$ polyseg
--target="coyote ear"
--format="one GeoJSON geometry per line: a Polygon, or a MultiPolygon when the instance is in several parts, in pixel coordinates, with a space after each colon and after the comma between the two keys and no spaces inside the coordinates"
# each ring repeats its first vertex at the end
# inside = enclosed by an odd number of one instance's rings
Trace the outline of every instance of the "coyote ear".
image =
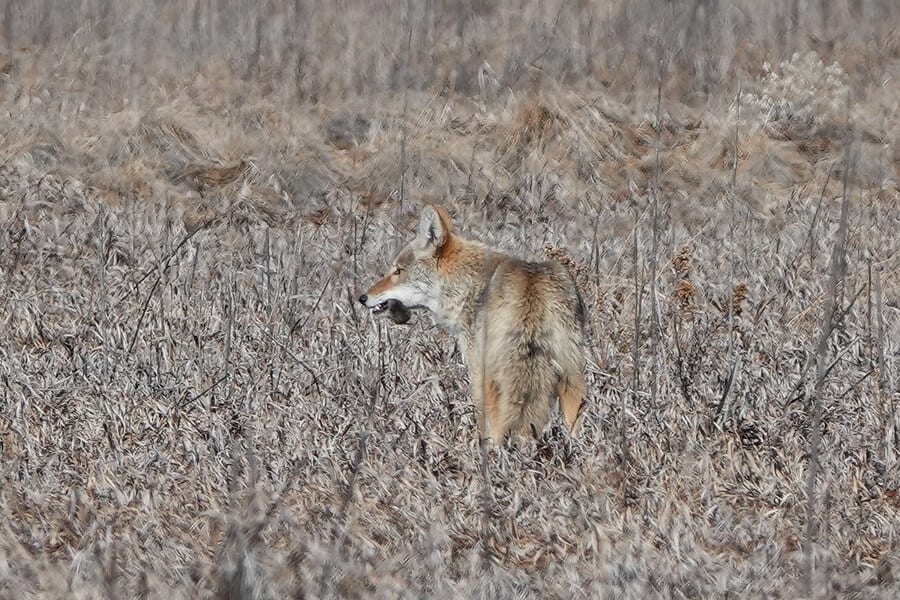
{"type": "Polygon", "coordinates": [[[447,211],[443,206],[435,205],[429,205],[424,208],[421,215],[418,231],[418,235],[420,240],[425,247],[441,248],[446,242],[451,233],[452,222],[447,211]]]}

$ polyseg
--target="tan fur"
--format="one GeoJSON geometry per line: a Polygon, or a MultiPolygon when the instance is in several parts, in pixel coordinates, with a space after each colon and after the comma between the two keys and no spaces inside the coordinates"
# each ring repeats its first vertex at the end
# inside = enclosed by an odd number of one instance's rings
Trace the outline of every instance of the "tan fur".
{"type": "Polygon", "coordinates": [[[579,425],[584,391],[582,337],[584,306],[574,282],[564,267],[556,262],[531,263],[511,257],[453,233],[449,215],[444,207],[426,207],[423,211],[417,237],[401,251],[387,276],[374,284],[359,300],[375,310],[387,300],[396,300],[411,308],[426,308],[433,313],[438,323],[457,336],[462,346],[483,435],[498,445],[507,434],[530,435],[544,430],[553,410],[560,408],[566,425],[574,433],[579,425]]]}

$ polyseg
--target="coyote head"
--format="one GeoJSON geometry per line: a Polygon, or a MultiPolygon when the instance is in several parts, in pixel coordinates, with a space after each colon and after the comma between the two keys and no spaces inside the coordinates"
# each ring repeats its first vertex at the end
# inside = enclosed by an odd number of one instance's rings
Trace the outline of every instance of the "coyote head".
{"type": "Polygon", "coordinates": [[[426,206],[422,211],[416,236],[396,257],[387,275],[375,283],[359,298],[359,302],[369,308],[375,317],[389,316],[395,323],[406,323],[410,317],[410,311],[414,309],[425,309],[436,311],[438,304],[439,285],[438,276],[438,262],[449,244],[452,224],[446,209],[440,206],[426,206]]]}

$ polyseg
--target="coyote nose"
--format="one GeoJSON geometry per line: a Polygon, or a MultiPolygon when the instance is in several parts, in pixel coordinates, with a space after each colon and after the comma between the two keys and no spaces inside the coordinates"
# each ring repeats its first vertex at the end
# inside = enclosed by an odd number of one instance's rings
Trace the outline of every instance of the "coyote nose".
{"type": "Polygon", "coordinates": [[[358,299],[361,304],[365,305],[367,302],[368,298],[366,294],[362,294],[358,299]]]}

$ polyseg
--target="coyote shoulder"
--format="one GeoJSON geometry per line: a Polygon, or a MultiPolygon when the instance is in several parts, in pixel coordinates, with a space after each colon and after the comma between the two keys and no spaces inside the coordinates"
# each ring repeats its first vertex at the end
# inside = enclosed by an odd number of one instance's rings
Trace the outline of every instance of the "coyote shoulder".
{"type": "Polygon", "coordinates": [[[564,266],[556,262],[528,262],[507,255],[455,233],[447,210],[439,205],[423,208],[415,238],[398,254],[387,275],[375,283],[358,299],[377,317],[388,316],[399,324],[408,321],[411,310],[424,309],[432,312],[437,322],[458,338],[470,375],[470,381],[483,435],[499,445],[507,434],[536,435],[543,430],[557,405],[570,431],[575,433],[580,422],[584,389],[582,338],[586,311],[574,280],[564,266]]]}

